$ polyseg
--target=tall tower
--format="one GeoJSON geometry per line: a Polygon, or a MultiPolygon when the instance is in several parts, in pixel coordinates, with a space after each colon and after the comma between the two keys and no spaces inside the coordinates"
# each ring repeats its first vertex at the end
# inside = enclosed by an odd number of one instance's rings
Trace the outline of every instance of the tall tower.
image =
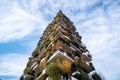
{"type": "Polygon", "coordinates": [[[100,76],[95,72],[95,69],[91,61],[92,61],[92,57],[91,55],[84,44],[83,44],[81,40],[81,36],[79,36],[78,31],[77,33],[75,27],[73,24],[61,11],[59,11],[53,21],[48,25],[43,34],[36,48],[29,59],[29,60],[22,76],[20,80],[102,80],[100,76]]]}

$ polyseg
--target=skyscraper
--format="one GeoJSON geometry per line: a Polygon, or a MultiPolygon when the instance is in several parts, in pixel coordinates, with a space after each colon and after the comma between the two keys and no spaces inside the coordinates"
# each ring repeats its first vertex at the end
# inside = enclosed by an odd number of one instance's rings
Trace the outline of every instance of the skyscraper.
{"type": "Polygon", "coordinates": [[[46,28],[36,48],[29,59],[29,61],[20,80],[102,80],[100,76],[95,72],[95,69],[91,61],[92,61],[92,57],[85,45],[82,43],[81,38],[81,37],[76,30],[75,25],[74,27],[73,22],[70,21],[68,17],[67,17],[60,11],[59,11],[54,19],[46,28]]]}

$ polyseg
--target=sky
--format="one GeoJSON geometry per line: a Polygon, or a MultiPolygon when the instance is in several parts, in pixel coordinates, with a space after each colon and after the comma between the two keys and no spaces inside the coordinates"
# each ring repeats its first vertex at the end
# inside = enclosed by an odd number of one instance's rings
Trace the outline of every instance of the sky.
{"type": "Polygon", "coordinates": [[[80,36],[82,36],[82,41],[90,52],[92,54],[93,64],[95,67],[97,72],[104,76],[105,80],[120,80],[120,35],[120,0],[0,0],[0,79],[5,80],[19,80],[19,77],[22,75],[29,58],[34,50],[43,32],[47,26],[53,19],[59,10],[63,10],[61,11],[73,22],[80,36]]]}

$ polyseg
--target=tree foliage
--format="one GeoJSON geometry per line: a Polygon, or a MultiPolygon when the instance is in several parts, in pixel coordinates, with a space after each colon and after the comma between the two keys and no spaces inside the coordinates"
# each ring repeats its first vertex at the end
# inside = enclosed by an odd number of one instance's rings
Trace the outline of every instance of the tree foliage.
{"type": "Polygon", "coordinates": [[[95,72],[92,76],[93,79],[96,80],[102,80],[100,76],[96,73],[95,72]]]}
{"type": "Polygon", "coordinates": [[[61,65],[63,66],[61,66],[65,74],[70,74],[71,72],[71,63],[69,61],[66,60],[62,61],[61,65]]]}
{"type": "Polygon", "coordinates": [[[82,70],[80,70],[81,80],[89,80],[89,78],[88,74],[87,74],[82,70]]]}
{"type": "Polygon", "coordinates": [[[61,67],[56,63],[51,63],[47,68],[47,72],[50,77],[50,80],[61,80],[61,67]]]}

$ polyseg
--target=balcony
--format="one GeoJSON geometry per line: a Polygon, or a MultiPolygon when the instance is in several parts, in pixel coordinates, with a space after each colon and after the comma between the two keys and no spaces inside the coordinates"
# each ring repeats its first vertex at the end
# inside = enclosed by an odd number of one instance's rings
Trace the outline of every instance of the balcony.
{"type": "Polygon", "coordinates": [[[74,48],[74,49],[79,51],[79,50],[76,46],[71,43],[70,42],[70,46],[74,48]]]}
{"type": "Polygon", "coordinates": [[[25,74],[27,75],[23,75],[24,80],[32,80],[33,78],[33,76],[29,74],[25,74]]]}
{"type": "Polygon", "coordinates": [[[82,56],[86,61],[90,62],[88,61],[92,61],[92,57],[90,53],[88,52],[84,52],[83,54],[82,52],[82,56]]]}
{"type": "Polygon", "coordinates": [[[64,35],[62,35],[61,38],[67,42],[71,43],[72,41],[68,36],[64,35]]]}
{"type": "Polygon", "coordinates": [[[38,57],[39,59],[46,54],[46,53],[52,44],[52,42],[46,47],[48,48],[46,48],[42,51],[38,57]]]}
{"type": "Polygon", "coordinates": [[[80,75],[80,72],[78,71],[76,71],[72,73],[72,76],[78,79],[79,79],[80,75]]]}
{"type": "Polygon", "coordinates": [[[45,57],[41,59],[40,63],[41,63],[47,58],[45,57]]]}
{"type": "Polygon", "coordinates": [[[80,67],[81,68],[86,72],[88,73],[94,70],[94,68],[85,63],[81,62],[78,64],[80,67]]]}
{"type": "Polygon", "coordinates": [[[33,69],[35,72],[38,68],[38,64],[36,64],[33,68],[33,69]]]}
{"type": "Polygon", "coordinates": [[[104,80],[104,78],[101,74],[100,76],[100,73],[98,73],[94,70],[95,71],[90,71],[92,72],[88,73],[90,79],[93,80],[104,80]]]}
{"type": "Polygon", "coordinates": [[[55,62],[59,59],[60,60],[64,60],[62,59],[67,60],[68,60],[72,62],[74,62],[74,60],[67,55],[68,54],[59,50],[58,50],[55,52],[54,53],[47,62],[49,63],[50,62],[55,62]]]}
{"type": "Polygon", "coordinates": [[[90,79],[93,80],[92,77],[93,74],[97,72],[94,71],[96,70],[92,71],[89,73],[88,74],[90,79]]]}
{"type": "Polygon", "coordinates": [[[53,47],[53,50],[54,52],[60,49],[61,49],[68,53],[72,53],[74,50],[70,48],[70,46],[64,42],[63,43],[60,39],[60,41],[57,41],[56,45],[53,47]]]}
{"type": "Polygon", "coordinates": [[[33,64],[30,68],[29,71],[34,70],[32,71],[36,71],[38,67],[38,63],[36,62],[34,63],[33,64]]]}
{"type": "Polygon", "coordinates": [[[72,75],[80,74],[80,72],[78,71],[74,71],[76,72],[72,73],[72,75]]]}
{"type": "Polygon", "coordinates": [[[42,72],[35,80],[40,80],[42,76],[46,73],[46,69],[45,68],[42,72]]]}

